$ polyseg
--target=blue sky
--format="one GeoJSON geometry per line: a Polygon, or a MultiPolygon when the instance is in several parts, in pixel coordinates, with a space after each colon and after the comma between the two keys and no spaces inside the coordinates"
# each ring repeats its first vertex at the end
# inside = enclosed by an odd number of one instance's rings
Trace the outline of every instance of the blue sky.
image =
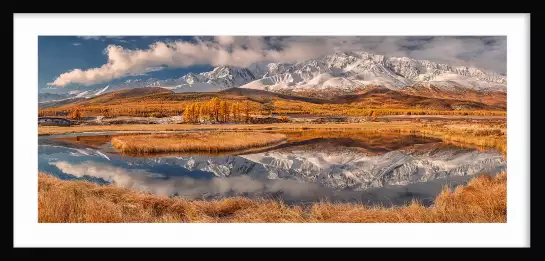
{"type": "MultiPolygon", "coordinates": [[[[38,89],[47,92],[47,83],[54,81],[61,74],[77,68],[84,69],[99,67],[107,62],[107,57],[103,52],[108,45],[113,44],[121,46],[128,49],[146,49],[151,44],[158,41],[174,41],[178,40],[189,41],[193,41],[193,37],[167,36],[125,36],[117,38],[101,37],[85,38],[73,36],[40,36],[38,40],[38,69],[39,73],[38,78],[38,89]]],[[[212,70],[214,68],[209,65],[197,65],[184,68],[177,68],[166,70],[151,72],[144,76],[128,76],[121,79],[115,79],[110,82],[97,84],[86,86],[75,84],[68,87],[69,89],[84,88],[88,88],[92,89],[112,83],[121,82],[131,79],[143,78],[144,79],[151,77],[161,79],[178,78],[190,72],[198,73],[212,70]]]]}
{"type": "Polygon", "coordinates": [[[214,66],[226,65],[238,67],[245,67],[257,62],[289,62],[312,59],[338,51],[365,51],[388,56],[406,56],[416,59],[424,59],[454,65],[463,65],[472,66],[502,74],[506,74],[506,50],[507,40],[505,36],[355,36],[203,36],[196,37],[191,36],[40,36],[38,44],[39,81],[38,88],[40,92],[63,92],[75,89],[94,89],[135,78],[144,79],[152,78],[163,79],[178,78],[190,72],[197,73],[212,70],[214,66]]]}

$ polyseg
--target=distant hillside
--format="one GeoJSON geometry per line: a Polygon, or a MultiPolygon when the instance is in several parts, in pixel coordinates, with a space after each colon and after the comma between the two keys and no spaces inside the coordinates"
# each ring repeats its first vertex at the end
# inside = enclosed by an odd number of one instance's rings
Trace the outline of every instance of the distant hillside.
{"type": "Polygon", "coordinates": [[[372,87],[374,88],[369,88],[357,94],[340,96],[331,100],[330,103],[341,104],[361,103],[371,107],[404,108],[409,108],[413,107],[434,109],[439,110],[469,109],[478,110],[493,109],[493,107],[480,102],[456,100],[452,99],[433,98],[411,95],[401,92],[379,87],[372,87]]]}
{"type": "Polygon", "coordinates": [[[216,97],[231,103],[249,101],[253,111],[257,113],[262,111],[262,104],[268,101],[273,101],[276,113],[299,114],[340,115],[349,114],[353,115],[368,114],[370,110],[381,109],[381,113],[399,114],[403,111],[428,111],[425,113],[451,114],[471,110],[502,110],[479,102],[433,98],[411,95],[385,88],[377,87],[367,88],[359,93],[334,97],[328,99],[310,98],[258,90],[235,88],[226,89],[218,92],[192,92],[176,93],[162,88],[152,87],[130,89],[112,92],[66,104],[61,104],[57,107],[43,109],[39,112],[43,115],[53,115],[66,114],[78,108],[84,115],[127,116],[180,115],[187,105],[194,103],[205,103],[216,97]]]}
{"type": "Polygon", "coordinates": [[[325,99],[304,97],[272,92],[261,90],[248,89],[238,88],[230,88],[221,91],[218,93],[223,94],[234,95],[239,96],[246,97],[251,100],[257,101],[261,101],[263,97],[269,97],[286,100],[306,102],[317,104],[322,104],[331,103],[325,99]]]}
{"type": "Polygon", "coordinates": [[[416,85],[409,86],[399,91],[407,94],[425,97],[451,99],[470,101],[483,103],[488,105],[505,109],[507,108],[507,92],[491,91],[480,91],[459,87],[454,87],[448,90],[445,90],[431,84],[418,84],[416,85]]]}
{"type": "Polygon", "coordinates": [[[118,103],[123,103],[126,99],[136,98],[144,100],[148,98],[146,96],[157,94],[172,94],[173,92],[169,90],[162,88],[152,87],[147,88],[137,88],[117,91],[104,94],[91,98],[84,100],[80,100],[71,104],[76,105],[86,105],[95,104],[100,105],[118,103]]]}

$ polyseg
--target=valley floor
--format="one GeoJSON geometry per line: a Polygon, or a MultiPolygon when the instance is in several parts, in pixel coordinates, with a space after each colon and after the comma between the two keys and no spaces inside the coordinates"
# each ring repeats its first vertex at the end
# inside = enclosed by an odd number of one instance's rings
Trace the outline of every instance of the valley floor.
{"type": "Polygon", "coordinates": [[[192,222],[225,223],[231,222],[258,223],[268,222],[275,223],[287,222],[292,223],[315,222],[358,223],[468,223],[472,222],[487,223],[505,223],[507,219],[507,174],[503,173],[493,177],[482,175],[473,179],[465,186],[459,186],[454,191],[445,189],[438,195],[432,207],[425,207],[416,202],[400,207],[385,208],[381,207],[368,207],[358,204],[344,204],[316,203],[310,206],[290,206],[278,201],[264,200],[253,200],[242,198],[231,198],[213,201],[188,200],[156,196],[109,185],[98,185],[85,181],[65,181],[43,173],[38,174],[38,222],[43,223],[124,223],[137,222],[141,223],[162,222],[192,222]]]}
{"type": "MultiPolygon", "coordinates": [[[[244,198],[230,198],[214,201],[192,201],[145,194],[114,186],[102,186],[82,181],[63,181],[44,173],[39,173],[39,222],[242,222],[386,222],[390,223],[421,222],[506,222],[507,203],[506,192],[507,174],[503,173],[493,178],[487,175],[481,175],[474,178],[465,186],[459,186],[453,191],[446,189],[438,195],[432,207],[426,207],[416,202],[406,206],[389,208],[377,207],[368,207],[358,204],[346,204],[316,203],[311,206],[289,206],[279,201],[263,200],[252,200],[244,198]]],[[[326,124],[291,123],[279,124],[219,124],[215,125],[161,124],[83,126],[63,127],[39,126],[39,135],[47,135],[69,133],[111,131],[141,131],[145,132],[197,130],[259,130],[263,131],[286,130],[332,130],[355,129],[382,132],[405,132],[441,138],[445,141],[458,142],[479,147],[493,147],[506,154],[506,120],[482,122],[458,121],[404,121],[326,124]]]]}

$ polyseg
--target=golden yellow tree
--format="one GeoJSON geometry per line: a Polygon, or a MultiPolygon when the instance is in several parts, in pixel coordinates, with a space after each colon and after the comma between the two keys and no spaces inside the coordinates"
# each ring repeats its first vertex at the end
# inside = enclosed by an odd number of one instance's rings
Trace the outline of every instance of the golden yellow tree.
{"type": "Polygon", "coordinates": [[[213,111],[212,103],[210,101],[207,105],[208,118],[211,122],[212,121],[215,119],[214,109],[213,111]]]}
{"type": "Polygon", "coordinates": [[[205,120],[207,120],[208,112],[207,110],[208,108],[207,104],[201,104],[199,114],[199,120],[207,121],[205,120]]]}
{"type": "Polygon", "coordinates": [[[80,120],[82,116],[82,114],[79,110],[79,109],[76,108],[70,115],[70,118],[76,120],[80,120]]]}
{"type": "Polygon", "coordinates": [[[226,102],[226,104],[224,110],[225,110],[224,112],[226,116],[225,117],[225,122],[229,122],[231,119],[231,107],[230,103],[226,102]]]}
{"type": "Polygon", "coordinates": [[[224,117],[223,116],[223,112],[225,104],[222,100],[218,108],[218,121],[224,122],[223,121],[224,117]]]}
{"type": "Polygon", "coordinates": [[[200,110],[199,105],[198,103],[193,105],[194,107],[193,111],[194,113],[193,121],[196,123],[199,122],[200,114],[200,110]]]}
{"type": "Polygon", "coordinates": [[[231,121],[237,122],[238,120],[236,112],[236,103],[232,103],[234,104],[231,104],[231,108],[230,110],[232,115],[231,119],[233,120],[231,121]]]}
{"type": "Polygon", "coordinates": [[[244,104],[244,113],[245,117],[244,120],[247,124],[249,122],[250,118],[250,104],[248,100],[246,100],[244,104]]]}
{"type": "Polygon", "coordinates": [[[196,110],[195,105],[196,104],[192,103],[191,104],[189,112],[191,113],[191,122],[193,122],[194,124],[195,120],[195,115],[196,113],[195,108],[196,110]]]}
{"type": "Polygon", "coordinates": [[[236,119],[237,121],[241,121],[241,117],[240,104],[239,102],[236,102],[235,111],[236,109],[236,119]]]}
{"type": "Polygon", "coordinates": [[[221,101],[220,104],[220,117],[221,121],[226,122],[230,121],[229,120],[229,104],[225,101],[221,101]]]}
{"type": "Polygon", "coordinates": [[[215,121],[218,122],[220,117],[219,118],[220,108],[220,104],[221,102],[219,98],[218,97],[214,97],[210,102],[210,108],[212,111],[215,121]]]}
{"type": "Polygon", "coordinates": [[[191,122],[193,122],[194,124],[195,120],[195,104],[193,103],[191,103],[190,108],[190,116],[191,122]]]}
{"type": "Polygon", "coordinates": [[[186,105],[182,115],[183,119],[184,122],[188,122],[192,121],[190,119],[190,105],[188,105],[190,104],[186,105]]]}

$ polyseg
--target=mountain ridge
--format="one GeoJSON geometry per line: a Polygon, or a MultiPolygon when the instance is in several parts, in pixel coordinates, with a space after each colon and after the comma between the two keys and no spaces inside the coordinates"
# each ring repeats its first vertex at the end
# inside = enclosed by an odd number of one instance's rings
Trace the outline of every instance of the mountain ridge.
{"type": "MultiPolygon", "coordinates": [[[[453,98],[466,92],[474,94],[506,93],[506,76],[476,68],[464,66],[452,66],[425,60],[418,60],[406,57],[389,57],[363,52],[336,52],[317,59],[290,63],[286,62],[274,63],[259,63],[243,68],[238,68],[230,66],[219,66],[208,72],[186,74],[178,78],[162,80],[152,78],[145,80],[131,79],[119,84],[111,84],[95,90],[75,91],[65,95],[69,98],[94,97],[98,95],[118,90],[147,87],[158,87],[178,92],[213,92],[235,87],[276,92],[298,93],[302,96],[309,92],[325,93],[330,96],[355,93],[370,86],[380,86],[393,90],[406,91],[412,95],[419,95],[419,88],[425,96],[453,98]],[[428,91],[430,88],[443,93],[439,96],[428,91]]],[[[40,102],[47,102],[46,94],[40,94],[40,102]]]]}

